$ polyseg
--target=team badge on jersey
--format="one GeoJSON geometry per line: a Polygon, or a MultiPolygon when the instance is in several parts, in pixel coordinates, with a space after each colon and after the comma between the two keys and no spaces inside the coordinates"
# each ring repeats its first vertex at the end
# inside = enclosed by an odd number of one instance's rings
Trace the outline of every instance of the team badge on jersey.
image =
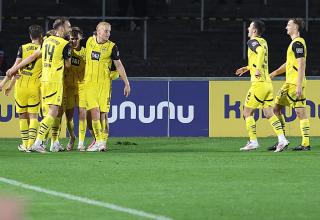
{"type": "Polygon", "coordinates": [[[91,55],[91,59],[94,60],[99,60],[100,58],[100,52],[92,51],[91,55]]]}

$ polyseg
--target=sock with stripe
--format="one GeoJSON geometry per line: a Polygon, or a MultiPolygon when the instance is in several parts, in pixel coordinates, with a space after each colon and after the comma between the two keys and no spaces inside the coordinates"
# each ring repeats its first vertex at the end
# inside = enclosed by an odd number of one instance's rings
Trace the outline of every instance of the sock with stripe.
{"type": "Polygon", "coordinates": [[[33,144],[36,138],[37,134],[38,124],[39,124],[38,119],[30,119],[29,131],[29,135],[28,146],[26,147],[30,148],[33,144]]]}
{"type": "Polygon", "coordinates": [[[37,140],[42,141],[44,140],[46,135],[51,128],[53,124],[54,120],[54,119],[51,115],[47,115],[40,123],[38,135],[37,136],[37,140]]]}
{"type": "Polygon", "coordinates": [[[300,145],[305,146],[310,146],[310,137],[309,139],[310,131],[310,124],[309,119],[302,119],[304,120],[300,120],[300,127],[302,138],[302,144],[300,145]]]}
{"type": "Polygon", "coordinates": [[[28,119],[19,119],[19,123],[21,136],[22,140],[22,145],[25,147],[27,147],[28,143],[29,135],[29,130],[28,119]]]}
{"type": "Polygon", "coordinates": [[[60,131],[61,117],[56,117],[53,122],[51,130],[51,144],[52,144],[56,141],[58,140],[59,135],[60,131]]]}
{"type": "Polygon", "coordinates": [[[274,115],[268,119],[270,124],[272,127],[274,131],[278,137],[278,140],[279,142],[285,139],[284,132],[283,134],[283,129],[282,125],[280,121],[276,115],[274,115]]]}

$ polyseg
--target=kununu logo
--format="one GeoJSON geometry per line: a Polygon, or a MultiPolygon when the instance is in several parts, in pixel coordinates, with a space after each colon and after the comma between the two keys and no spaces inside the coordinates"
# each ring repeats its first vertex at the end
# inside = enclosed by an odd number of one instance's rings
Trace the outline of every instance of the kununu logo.
{"type": "Polygon", "coordinates": [[[151,123],[157,120],[163,120],[166,113],[171,120],[176,119],[183,124],[187,124],[192,122],[194,118],[194,105],[189,105],[187,108],[187,113],[185,109],[184,111],[184,106],[180,105],[175,106],[172,102],[164,101],[161,102],[156,105],[151,105],[147,106],[143,105],[138,105],[138,106],[134,103],[130,101],[126,101],[118,105],[112,105],[111,108],[108,119],[109,123],[113,123],[118,120],[129,119],[133,119],[133,120],[137,119],[141,122],[145,124],[151,123]]]}

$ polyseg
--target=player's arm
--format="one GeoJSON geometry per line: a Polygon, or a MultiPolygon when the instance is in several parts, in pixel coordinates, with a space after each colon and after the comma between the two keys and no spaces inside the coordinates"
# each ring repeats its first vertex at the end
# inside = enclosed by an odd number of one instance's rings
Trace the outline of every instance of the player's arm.
{"type": "MultiPolygon", "coordinates": [[[[14,64],[13,65],[10,69],[12,69],[12,68],[20,63],[22,59],[22,47],[20,46],[18,50],[17,57],[14,64]]],[[[4,79],[1,81],[0,86],[0,91],[2,91],[2,90],[6,84],[6,83],[12,78],[6,75],[4,79]]]]}
{"type": "Polygon", "coordinates": [[[241,76],[248,71],[249,71],[249,67],[247,66],[243,67],[242,67],[238,69],[237,69],[235,74],[239,76],[241,76]]]}
{"type": "Polygon", "coordinates": [[[301,42],[297,41],[292,44],[292,49],[297,60],[298,65],[297,69],[298,69],[297,86],[296,93],[298,99],[301,96],[302,92],[302,83],[305,76],[306,61],[305,56],[305,50],[304,46],[301,42]]]}
{"type": "Polygon", "coordinates": [[[64,48],[63,50],[63,54],[64,64],[66,68],[72,67],[71,66],[71,47],[68,43],[64,48]]]}
{"type": "Polygon", "coordinates": [[[125,85],[124,90],[124,94],[127,98],[130,94],[130,92],[131,90],[129,81],[127,77],[125,69],[120,59],[119,51],[116,45],[114,45],[112,49],[111,59],[112,59],[115,66],[119,74],[125,85]]]}
{"type": "Polygon", "coordinates": [[[9,94],[12,90],[16,82],[17,76],[17,75],[13,77],[8,87],[5,89],[4,93],[7,97],[9,94]]]}
{"type": "MultiPolygon", "coordinates": [[[[13,78],[6,75],[4,79],[0,82],[0,91],[2,91],[2,90],[9,80],[13,78]]],[[[17,65],[21,62],[22,59],[17,57],[15,62],[14,64],[10,69],[17,65]]]]}
{"type": "Polygon", "coordinates": [[[270,74],[270,78],[274,78],[274,77],[282,74],[285,73],[286,69],[286,63],[283,64],[277,69],[271,73],[270,74]]]}
{"type": "Polygon", "coordinates": [[[17,73],[18,70],[24,67],[32,62],[38,58],[41,57],[41,50],[39,49],[35,51],[30,56],[23,60],[18,64],[9,69],[6,73],[6,75],[10,78],[17,73]]]}

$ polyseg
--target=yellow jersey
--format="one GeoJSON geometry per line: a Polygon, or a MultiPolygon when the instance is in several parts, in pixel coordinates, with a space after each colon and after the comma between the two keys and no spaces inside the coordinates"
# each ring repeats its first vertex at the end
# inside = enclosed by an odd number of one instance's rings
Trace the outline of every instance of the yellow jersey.
{"type": "MultiPolygon", "coordinates": [[[[297,59],[300,58],[305,58],[306,60],[307,55],[307,51],[306,44],[304,39],[300,37],[296,37],[298,38],[293,39],[289,46],[287,50],[286,63],[286,83],[294,84],[296,85],[297,84],[298,74],[298,63],[297,59]]],[[[303,88],[306,84],[306,80],[305,76],[304,76],[302,84],[303,88]]]]}
{"type": "Polygon", "coordinates": [[[61,85],[63,81],[64,65],[64,61],[65,59],[69,59],[71,56],[71,49],[69,45],[69,42],[64,39],[60,37],[54,36],[50,36],[44,40],[42,47],[42,79],[40,79],[44,82],[52,82],[61,83],[61,85]]]}
{"type": "Polygon", "coordinates": [[[75,88],[79,84],[80,84],[84,83],[85,65],[86,54],[86,50],[85,47],[81,47],[80,50],[77,50],[73,49],[71,55],[71,67],[65,69],[64,84],[66,87],[70,87],[75,88]]]}
{"type": "MultiPolygon", "coordinates": [[[[20,69],[18,72],[20,76],[17,80],[15,85],[19,87],[29,88],[40,87],[40,80],[42,68],[42,62],[40,58],[33,61],[33,62],[26,66],[20,69]]],[[[41,45],[36,44],[32,43],[21,45],[18,51],[17,58],[21,58],[23,60],[30,56],[35,51],[39,49],[41,45]]]]}
{"type": "Polygon", "coordinates": [[[251,78],[251,82],[271,82],[270,75],[269,77],[268,60],[268,47],[267,43],[265,39],[260,37],[253,37],[255,38],[251,39],[247,42],[248,48],[248,67],[250,71],[251,78]],[[260,72],[260,76],[259,77],[255,76],[255,75],[257,68],[260,72]]]}
{"type": "Polygon", "coordinates": [[[107,42],[99,44],[95,37],[90,37],[86,43],[86,56],[85,79],[85,83],[104,83],[106,79],[110,80],[110,76],[111,68],[113,60],[119,60],[120,58],[118,49],[116,45],[112,41],[108,40],[107,42]]]}

